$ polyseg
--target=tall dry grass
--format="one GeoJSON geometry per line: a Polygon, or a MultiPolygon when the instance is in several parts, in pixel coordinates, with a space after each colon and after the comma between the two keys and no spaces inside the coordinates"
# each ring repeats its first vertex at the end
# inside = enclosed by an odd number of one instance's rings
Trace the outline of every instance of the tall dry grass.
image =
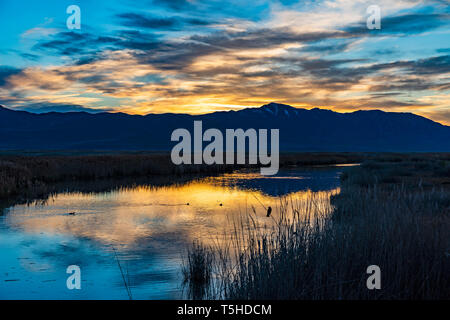
{"type": "Polygon", "coordinates": [[[204,290],[207,299],[305,299],[309,300],[336,299],[450,299],[450,198],[447,190],[440,188],[425,188],[420,180],[415,184],[394,184],[386,185],[375,183],[357,184],[358,179],[348,177],[360,174],[360,169],[352,169],[343,183],[341,194],[331,195],[332,205],[312,196],[301,206],[291,199],[283,199],[283,204],[274,214],[274,223],[269,227],[262,225],[254,214],[245,216],[236,224],[227,246],[203,247],[201,252],[208,253],[214,267],[208,271],[213,281],[207,284],[208,288],[204,290]],[[369,290],[365,284],[369,276],[366,272],[368,265],[378,265],[381,269],[381,290],[369,290]]]}
{"type": "Polygon", "coordinates": [[[6,199],[16,197],[38,197],[48,192],[55,183],[66,181],[80,181],[124,178],[125,177],[171,176],[181,176],[189,174],[212,174],[231,171],[233,167],[229,165],[174,165],[171,161],[169,154],[155,154],[143,155],[123,154],[121,155],[96,155],[74,156],[4,156],[0,158],[0,199],[6,199]]]}
{"type": "MultiPolygon", "coordinates": [[[[81,154],[66,152],[54,154],[37,154],[30,153],[18,154],[2,152],[0,156],[0,200],[11,199],[18,197],[26,198],[41,197],[46,194],[53,184],[64,181],[78,181],[143,177],[154,176],[180,176],[192,174],[214,174],[228,172],[238,168],[249,167],[244,165],[173,165],[169,153],[155,153],[81,154]]],[[[437,161],[448,163],[450,159],[450,154],[388,154],[366,153],[282,153],[280,157],[280,167],[292,166],[321,165],[343,163],[357,163],[369,159],[396,162],[401,162],[406,159],[420,166],[426,166],[437,161]]],[[[445,174],[450,172],[450,166],[447,167],[445,174]]],[[[432,170],[443,170],[439,168],[432,168],[432,170]]]]}

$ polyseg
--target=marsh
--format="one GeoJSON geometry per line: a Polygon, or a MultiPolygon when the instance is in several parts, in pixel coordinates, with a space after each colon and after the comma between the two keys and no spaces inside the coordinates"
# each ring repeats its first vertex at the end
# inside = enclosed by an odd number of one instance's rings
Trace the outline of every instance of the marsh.
{"type": "Polygon", "coordinates": [[[236,216],[254,210],[261,222],[269,224],[271,220],[266,217],[268,207],[280,207],[280,197],[289,197],[300,202],[312,193],[323,199],[323,205],[328,205],[329,195],[339,191],[339,177],[344,167],[337,166],[283,169],[273,177],[261,176],[258,171],[244,170],[205,177],[165,184],[147,183],[97,188],[70,188],[53,194],[43,201],[12,205],[4,209],[0,219],[0,252],[2,259],[0,270],[0,299],[129,299],[124,283],[124,276],[134,299],[176,299],[185,297],[181,271],[182,260],[187,248],[196,240],[206,243],[220,243],[227,232],[226,228],[236,216]],[[81,267],[82,290],[68,290],[66,286],[66,268],[70,265],[77,265],[81,267]],[[118,266],[118,261],[123,269],[123,274],[118,266]]]}

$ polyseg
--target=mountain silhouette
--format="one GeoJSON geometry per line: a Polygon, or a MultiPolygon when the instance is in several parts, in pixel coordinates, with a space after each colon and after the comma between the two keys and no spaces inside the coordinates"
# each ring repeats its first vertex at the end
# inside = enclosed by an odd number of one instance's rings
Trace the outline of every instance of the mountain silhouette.
{"type": "Polygon", "coordinates": [[[410,113],[401,113],[385,112],[377,110],[342,113],[317,108],[309,110],[296,108],[283,104],[271,103],[258,108],[249,108],[237,111],[224,111],[201,115],[175,114],[150,114],[143,116],[120,113],[54,112],[38,114],[22,111],[16,111],[0,106],[0,150],[148,150],[161,151],[170,150],[175,143],[170,141],[172,131],[177,128],[185,128],[192,132],[194,120],[202,120],[204,130],[211,128],[218,128],[225,134],[225,129],[250,128],[280,129],[280,151],[369,151],[402,152],[450,152],[450,128],[426,118],[410,113]]]}

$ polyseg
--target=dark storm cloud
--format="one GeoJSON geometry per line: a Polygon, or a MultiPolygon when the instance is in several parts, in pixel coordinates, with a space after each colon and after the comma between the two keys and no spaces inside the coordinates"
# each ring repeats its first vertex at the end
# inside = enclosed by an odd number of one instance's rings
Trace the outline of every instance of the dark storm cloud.
{"type": "MultiPolygon", "coordinates": [[[[340,52],[345,50],[351,45],[354,35],[342,31],[300,33],[282,28],[276,29],[259,29],[242,32],[216,32],[211,34],[191,36],[182,42],[171,42],[151,33],[146,33],[139,30],[118,30],[111,36],[95,36],[89,33],[62,32],[53,36],[52,40],[36,45],[42,50],[55,50],[62,54],[68,52],[77,57],[76,65],[90,64],[100,58],[96,55],[103,48],[114,50],[128,49],[139,50],[131,53],[138,59],[139,63],[151,65],[161,70],[171,70],[180,72],[180,76],[192,78],[211,77],[223,74],[240,74],[244,79],[259,78],[271,78],[278,79],[297,76],[301,73],[310,76],[313,85],[336,90],[345,90],[351,84],[356,84],[362,79],[383,70],[398,68],[404,73],[423,75],[443,74],[450,71],[450,55],[445,55],[412,61],[398,61],[374,64],[367,66],[357,66],[353,64],[368,61],[363,59],[310,59],[303,57],[284,57],[268,58],[263,61],[256,57],[240,58],[247,66],[271,65],[269,70],[258,72],[243,72],[235,67],[226,65],[199,71],[189,70],[189,66],[195,61],[203,56],[236,50],[257,49],[266,49],[289,43],[307,44],[294,52],[340,52]]],[[[115,93],[117,83],[110,83],[102,76],[80,78],[81,82],[90,84],[104,92],[115,93]]],[[[401,90],[435,88],[442,91],[442,85],[433,83],[418,83],[396,82],[391,78],[392,90],[401,90]]],[[[371,91],[380,91],[382,87],[374,86],[371,91]]],[[[137,16],[127,14],[128,18],[137,16]]],[[[170,23],[158,25],[170,26],[170,23]]]]}
{"type": "Polygon", "coordinates": [[[193,18],[170,17],[166,18],[147,16],[142,14],[132,13],[123,13],[116,16],[119,20],[122,25],[127,27],[142,28],[147,29],[170,30],[182,30],[184,26],[188,25],[197,26],[205,26],[211,23],[207,22],[209,21],[193,18]]]}
{"type": "Polygon", "coordinates": [[[8,66],[0,66],[0,86],[5,86],[7,83],[7,79],[11,76],[17,74],[19,74],[22,70],[20,69],[8,66]]]}
{"type": "Polygon", "coordinates": [[[365,72],[374,72],[387,69],[398,68],[403,69],[406,73],[410,74],[421,75],[425,75],[444,74],[450,72],[450,55],[442,55],[438,56],[432,57],[415,60],[403,60],[386,63],[375,64],[368,67],[363,68],[358,70],[365,72]]]}
{"type": "MultiPolygon", "coordinates": [[[[90,34],[78,35],[73,36],[66,33],[57,34],[52,41],[40,43],[36,46],[42,50],[52,50],[61,54],[80,56],[77,64],[88,63],[96,59],[95,54],[105,47],[112,50],[129,49],[138,50],[141,52],[134,53],[141,63],[154,65],[164,70],[183,70],[196,59],[206,55],[223,52],[229,50],[264,49],[295,42],[301,43],[312,42],[329,38],[340,38],[345,37],[346,33],[338,32],[297,33],[284,29],[261,29],[245,32],[218,32],[207,35],[200,35],[192,36],[181,42],[174,42],[163,40],[158,36],[151,33],[145,33],[138,30],[120,30],[115,32],[114,36],[104,37],[96,37],[90,34]]],[[[334,50],[344,50],[345,46],[338,46],[334,50]]]]}
{"type": "Polygon", "coordinates": [[[384,63],[374,64],[367,66],[359,66],[343,67],[342,65],[349,63],[366,61],[363,59],[343,59],[337,60],[315,59],[299,59],[298,62],[304,72],[307,72],[317,77],[324,78],[333,78],[337,77],[346,78],[356,78],[384,70],[396,68],[402,69],[402,71],[409,74],[422,75],[433,75],[444,74],[450,72],[450,55],[439,56],[415,60],[396,61],[389,63],[384,63]]]}
{"type": "Polygon", "coordinates": [[[420,106],[426,106],[428,105],[423,103],[419,103],[416,101],[403,101],[390,99],[386,99],[380,98],[382,99],[368,99],[367,101],[361,100],[361,102],[359,105],[360,108],[387,108],[385,109],[394,108],[406,108],[420,106]]]}
{"type": "Polygon", "coordinates": [[[106,45],[111,45],[119,42],[119,39],[114,37],[102,36],[96,36],[90,33],[65,32],[61,32],[51,36],[51,40],[46,41],[42,41],[33,46],[33,50],[44,51],[50,51],[57,55],[75,56],[85,54],[91,54],[96,52],[106,45]]]}
{"type": "Polygon", "coordinates": [[[389,17],[382,19],[382,29],[387,32],[400,33],[412,34],[416,33],[420,33],[434,29],[435,29],[449,23],[450,16],[447,14],[411,14],[409,15],[405,15],[389,17]]]}
{"type": "Polygon", "coordinates": [[[433,82],[428,79],[424,78],[406,79],[398,78],[400,79],[394,79],[391,77],[385,79],[385,84],[370,86],[369,91],[382,92],[386,92],[393,91],[397,90],[405,92],[415,92],[425,90],[437,90],[439,91],[450,90],[450,83],[437,83],[433,82]]]}
{"type": "MultiPolygon", "coordinates": [[[[297,33],[284,29],[260,29],[244,32],[218,32],[207,35],[197,35],[189,37],[186,41],[182,42],[156,41],[152,42],[138,40],[134,37],[126,41],[123,41],[118,44],[121,48],[145,50],[136,55],[142,63],[155,65],[164,70],[182,70],[195,60],[203,56],[221,52],[225,53],[229,50],[266,49],[289,43],[296,43],[313,42],[327,38],[338,38],[345,37],[345,33],[339,32],[297,33]]],[[[343,49],[343,47],[339,47],[335,50],[343,49]]]]}
{"type": "Polygon", "coordinates": [[[60,32],[52,36],[50,40],[41,41],[32,48],[35,50],[49,52],[55,55],[71,56],[78,59],[76,64],[80,65],[90,63],[98,59],[97,54],[107,50],[133,49],[140,50],[152,50],[158,47],[161,43],[156,35],[145,33],[135,30],[119,30],[112,36],[97,36],[91,33],[60,32]]]}
{"type": "Polygon", "coordinates": [[[384,34],[392,34],[403,35],[417,34],[432,30],[449,24],[450,16],[449,14],[409,14],[385,17],[381,17],[381,29],[379,30],[375,29],[371,30],[367,28],[366,20],[344,29],[346,32],[357,35],[372,35],[374,36],[384,34]]]}
{"type": "MultiPolygon", "coordinates": [[[[326,70],[324,71],[336,69],[339,66],[345,64],[366,61],[363,59],[334,59],[336,60],[328,59],[298,59],[298,61],[304,71],[313,71],[326,70]]],[[[346,68],[349,69],[354,69],[352,68],[346,68]]]]}
{"type": "Polygon", "coordinates": [[[326,38],[337,38],[345,36],[342,32],[296,33],[285,29],[261,29],[245,32],[218,32],[207,35],[197,35],[189,37],[186,41],[182,42],[157,41],[153,42],[135,40],[131,40],[124,41],[119,44],[122,48],[148,50],[152,50],[137,54],[141,62],[149,64],[156,65],[160,68],[167,70],[183,69],[195,60],[203,56],[221,52],[225,53],[229,50],[266,49],[289,43],[295,43],[312,42],[326,38]]]}
{"type": "MultiPolygon", "coordinates": [[[[369,60],[363,59],[314,59],[302,57],[291,57],[287,58],[283,57],[272,58],[270,62],[281,66],[264,72],[244,74],[240,73],[242,77],[265,77],[274,79],[278,79],[295,77],[300,75],[309,77],[309,84],[318,88],[323,88],[331,90],[346,90],[352,85],[357,84],[363,79],[376,77],[377,81],[381,81],[384,83],[371,86],[369,91],[373,92],[394,91],[417,91],[433,89],[439,91],[449,90],[450,84],[433,79],[433,76],[443,75],[450,72],[450,56],[445,55],[425,59],[413,60],[396,61],[389,63],[377,63],[369,65],[359,65],[359,63],[369,62],[369,60]],[[397,70],[394,75],[384,76],[378,75],[381,71],[397,70]],[[414,80],[406,76],[411,75],[418,76],[414,80]]],[[[216,70],[209,70],[210,73],[216,70]]]]}
{"type": "Polygon", "coordinates": [[[84,83],[89,84],[96,83],[100,82],[107,81],[107,77],[103,75],[97,74],[95,75],[94,75],[83,77],[78,78],[78,80],[84,83]]]}
{"type": "Polygon", "coordinates": [[[21,53],[19,54],[22,58],[33,61],[38,61],[40,58],[40,56],[34,54],[26,53],[21,53]]]}
{"type": "Polygon", "coordinates": [[[375,93],[371,94],[372,97],[377,98],[388,97],[393,96],[397,96],[402,94],[402,92],[382,92],[378,93],[375,93]]]}
{"type": "Polygon", "coordinates": [[[307,75],[311,76],[312,81],[325,85],[328,83],[332,84],[341,83],[348,83],[355,82],[359,79],[363,78],[365,74],[360,70],[365,68],[353,66],[345,66],[348,64],[366,62],[366,59],[314,59],[302,57],[291,57],[287,58],[283,57],[272,58],[271,61],[277,64],[282,64],[286,66],[285,71],[282,71],[284,75],[288,76],[303,75],[303,76],[307,75]]]}
{"type": "Polygon", "coordinates": [[[342,42],[342,43],[320,44],[314,44],[308,45],[300,49],[300,51],[305,52],[311,52],[323,54],[334,54],[342,52],[346,50],[350,47],[352,43],[350,42],[342,42]]]}
{"type": "Polygon", "coordinates": [[[134,13],[124,13],[116,16],[121,19],[121,24],[125,26],[132,27],[144,28],[157,29],[171,29],[178,25],[178,21],[173,18],[156,18],[146,17],[142,15],[134,13]]]}
{"type": "MultiPolygon", "coordinates": [[[[135,54],[142,63],[154,64],[163,69],[168,70],[182,69],[201,56],[233,50],[260,49],[266,49],[289,43],[311,43],[311,47],[305,49],[311,51],[327,50],[335,52],[345,50],[350,43],[331,45],[318,45],[314,43],[328,39],[340,39],[353,36],[347,33],[340,31],[299,33],[283,28],[276,29],[259,29],[242,32],[217,32],[206,35],[194,35],[181,42],[174,42],[163,40],[161,36],[139,30],[116,30],[112,36],[96,36],[90,33],[61,32],[52,36],[50,40],[41,42],[35,45],[34,49],[42,51],[49,51],[57,55],[67,55],[78,59],[77,64],[84,64],[95,60],[98,52],[107,49],[113,50],[128,49],[143,51],[135,54]]],[[[173,27],[176,23],[171,20],[148,20],[137,14],[125,14],[121,17],[127,17],[129,24],[141,29],[145,26],[158,28],[162,27],[167,28],[173,27]]],[[[204,23],[201,21],[190,21],[190,23],[204,23]]]]}
{"type": "MultiPolygon", "coordinates": [[[[192,63],[196,59],[202,56],[215,53],[222,50],[205,44],[190,42],[177,43],[169,42],[157,42],[159,43],[154,43],[153,50],[149,50],[135,53],[135,57],[143,64],[147,64],[155,66],[163,70],[177,70],[182,71],[192,63]]],[[[128,48],[140,43],[128,42],[123,44],[128,48]]]]}
{"type": "Polygon", "coordinates": [[[338,38],[351,37],[351,35],[341,32],[334,31],[326,32],[317,32],[297,33],[285,28],[279,28],[277,29],[259,29],[242,32],[219,32],[209,35],[197,35],[190,37],[190,40],[222,48],[231,49],[245,49],[268,48],[287,43],[298,43],[311,42],[333,38],[338,38]]]}
{"type": "Polygon", "coordinates": [[[81,57],[75,61],[74,65],[79,66],[90,64],[98,60],[99,59],[98,57],[94,55],[89,55],[91,56],[85,56],[81,57]]]}
{"type": "Polygon", "coordinates": [[[441,56],[433,57],[419,60],[412,63],[412,72],[417,72],[423,74],[439,74],[446,73],[450,72],[450,55],[443,55],[441,56]]]}

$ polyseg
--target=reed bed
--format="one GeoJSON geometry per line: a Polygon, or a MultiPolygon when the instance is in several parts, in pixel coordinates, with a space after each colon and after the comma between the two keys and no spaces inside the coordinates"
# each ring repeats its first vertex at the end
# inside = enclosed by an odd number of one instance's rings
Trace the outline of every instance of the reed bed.
{"type": "MultiPolygon", "coordinates": [[[[280,199],[281,204],[273,214],[272,225],[261,224],[262,214],[249,213],[234,223],[234,232],[228,236],[228,246],[203,247],[196,253],[207,254],[213,267],[201,271],[210,273],[209,277],[214,280],[203,284],[204,299],[303,299],[307,300],[374,299],[450,299],[450,199],[448,190],[441,188],[427,188],[420,180],[410,184],[385,184],[371,183],[362,185],[355,183],[358,179],[348,179],[349,176],[360,174],[360,169],[354,168],[347,173],[340,194],[331,194],[328,202],[311,195],[306,201],[299,202],[294,199],[280,199]],[[366,271],[369,265],[378,265],[381,270],[381,290],[368,290],[366,283],[369,276],[366,271]]],[[[191,264],[197,262],[198,258],[187,260],[191,264]]],[[[193,275],[189,274],[184,278],[189,282],[193,275]]],[[[192,265],[189,270],[198,270],[192,265]]]]}
{"type": "MultiPolygon", "coordinates": [[[[72,181],[96,181],[104,179],[114,179],[159,176],[183,176],[195,174],[215,174],[227,172],[246,167],[256,167],[247,165],[173,165],[169,153],[103,153],[99,154],[94,152],[85,154],[76,152],[42,153],[30,153],[0,152],[0,200],[8,199],[13,201],[16,197],[23,198],[43,197],[54,183],[72,181]]],[[[345,163],[358,163],[368,160],[399,162],[407,160],[417,164],[427,166],[431,160],[438,160],[445,163],[450,161],[450,154],[389,154],[367,153],[282,153],[280,157],[280,167],[322,165],[345,163]]],[[[450,172],[450,166],[447,166],[446,172],[450,172]]]]}
{"type": "Polygon", "coordinates": [[[6,156],[0,157],[0,199],[11,199],[17,197],[39,198],[47,193],[55,183],[71,181],[95,181],[107,179],[133,178],[156,176],[170,176],[174,177],[198,174],[213,174],[232,171],[234,166],[226,165],[175,165],[171,162],[170,155],[164,154],[135,155],[131,154],[122,154],[120,155],[96,155],[74,156],[6,156]]]}

